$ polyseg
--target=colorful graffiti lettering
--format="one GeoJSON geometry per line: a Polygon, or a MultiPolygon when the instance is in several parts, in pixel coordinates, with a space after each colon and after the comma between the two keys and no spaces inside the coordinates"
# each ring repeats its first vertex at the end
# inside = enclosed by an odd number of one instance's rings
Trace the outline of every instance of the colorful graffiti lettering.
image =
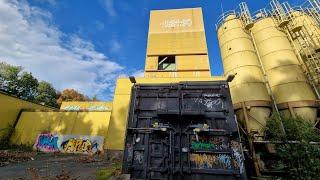
{"type": "Polygon", "coordinates": [[[93,154],[99,151],[103,151],[103,144],[104,138],[100,136],[92,136],[70,135],[54,135],[49,133],[47,134],[40,134],[37,138],[35,145],[34,143],[34,148],[41,151],[46,152],[53,152],[74,153],[78,153],[93,154]]]}
{"type": "Polygon", "coordinates": [[[72,138],[73,139],[68,139],[68,140],[62,143],[62,145],[61,145],[64,151],[70,153],[92,153],[94,148],[97,148],[97,143],[91,143],[90,140],[86,139],[82,139],[72,138]]]}
{"type": "Polygon", "coordinates": [[[58,144],[58,136],[53,134],[47,133],[49,134],[39,134],[34,145],[34,149],[39,150],[45,152],[55,152],[59,151],[58,144]]]}
{"type": "Polygon", "coordinates": [[[231,163],[231,156],[224,154],[215,155],[207,154],[198,154],[192,153],[194,154],[190,154],[190,160],[195,167],[198,168],[206,168],[225,169],[230,169],[232,168],[231,163]]]}
{"type": "Polygon", "coordinates": [[[204,142],[197,141],[193,141],[191,144],[191,148],[195,150],[209,150],[214,149],[214,148],[213,144],[208,143],[204,142]]]}
{"type": "Polygon", "coordinates": [[[219,154],[218,156],[219,162],[223,167],[225,169],[231,169],[231,157],[229,155],[223,154],[219,154]]]}
{"type": "Polygon", "coordinates": [[[198,150],[224,150],[228,148],[229,147],[227,141],[228,140],[224,137],[216,137],[202,136],[198,136],[198,140],[194,135],[191,140],[191,149],[198,150]]]}
{"type": "Polygon", "coordinates": [[[240,170],[240,174],[241,173],[244,171],[244,167],[243,160],[244,160],[241,152],[241,146],[239,142],[235,141],[231,141],[230,145],[233,152],[234,160],[233,158],[233,163],[235,168],[240,170]]]}

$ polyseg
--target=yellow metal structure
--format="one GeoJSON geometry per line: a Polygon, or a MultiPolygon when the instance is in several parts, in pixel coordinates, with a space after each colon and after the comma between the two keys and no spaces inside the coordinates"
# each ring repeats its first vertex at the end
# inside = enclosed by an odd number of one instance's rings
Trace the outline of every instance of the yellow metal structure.
{"type": "Polygon", "coordinates": [[[302,62],[305,67],[306,71],[309,73],[311,81],[319,86],[320,82],[320,28],[316,21],[309,15],[302,11],[291,11],[290,14],[291,20],[289,24],[288,29],[290,36],[292,36],[293,42],[295,45],[302,58],[302,62]]]}
{"type": "MultiPolygon", "coordinates": [[[[273,95],[277,104],[290,103],[297,103],[304,104],[299,107],[291,108],[291,114],[293,113],[313,122],[316,118],[316,109],[314,108],[308,107],[308,102],[317,100],[312,89],[308,83],[306,78],[301,68],[296,55],[285,33],[277,29],[277,26],[271,17],[266,18],[258,19],[251,29],[259,54],[271,87],[273,95]]],[[[284,111],[288,113],[288,110],[284,111]]]]}
{"type": "MultiPolygon", "coordinates": [[[[124,142],[127,123],[129,106],[131,94],[131,89],[133,85],[128,78],[119,78],[117,81],[114,96],[112,113],[111,114],[110,123],[107,136],[107,149],[118,150],[123,150],[124,146],[124,142]]],[[[175,83],[185,81],[210,81],[225,80],[225,78],[221,76],[222,77],[199,78],[141,78],[136,78],[137,83],[149,84],[164,83],[175,83]]]]}
{"type": "Polygon", "coordinates": [[[49,110],[54,110],[54,108],[44,106],[27,101],[8,95],[4,93],[0,92],[0,139],[7,131],[9,126],[12,126],[16,120],[21,109],[30,109],[49,110]]]}
{"type": "Polygon", "coordinates": [[[24,111],[21,115],[19,121],[17,125],[14,133],[10,140],[11,144],[21,145],[19,144],[28,145],[34,145],[35,141],[38,134],[46,132],[68,135],[70,134],[77,135],[97,135],[105,137],[105,145],[106,143],[107,133],[111,112],[105,111],[107,112],[45,112],[37,111],[39,112],[24,111]]]}
{"type": "Polygon", "coordinates": [[[240,121],[244,124],[248,132],[258,132],[259,135],[263,135],[266,123],[266,120],[269,116],[271,111],[270,107],[258,107],[254,105],[263,102],[269,105],[271,101],[267,90],[260,64],[249,32],[245,30],[241,21],[236,15],[235,13],[230,13],[222,22],[218,29],[218,37],[224,70],[225,75],[236,74],[236,75],[233,81],[229,83],[232,99],[234,105],[244,103],[249,103],[253,104],[247,109],[249,121],[246,125],[242,107],[235,111],[240,121]]]}
{"type": "Polygon", "coordinates": [[[211,77],[211,74],[207,49],[203,19],[202,18],[202,12],[201,8],[191,8],[189,9],[157,10],[151,11],[150,17],[148,38],[147,53],[145,67],[145,77],[155,78],[162,77],[211,77]]]}

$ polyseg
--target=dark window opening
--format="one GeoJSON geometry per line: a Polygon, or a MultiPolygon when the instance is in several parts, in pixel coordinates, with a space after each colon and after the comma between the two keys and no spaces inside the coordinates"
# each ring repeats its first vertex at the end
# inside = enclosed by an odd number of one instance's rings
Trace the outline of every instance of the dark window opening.
{"type": "Polygon", "coordinates": [[[176,70],[176,67],[175,56],[159,56],[158,59],[158,70],[172,71],[176,70]]]}

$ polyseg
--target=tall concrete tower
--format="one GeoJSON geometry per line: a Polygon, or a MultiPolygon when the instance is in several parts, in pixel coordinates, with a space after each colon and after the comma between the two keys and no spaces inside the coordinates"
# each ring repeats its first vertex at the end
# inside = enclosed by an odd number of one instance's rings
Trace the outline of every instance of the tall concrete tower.
{"type": "Polygon", "coordinates": [[[211,75],[208,54],[201,8],[191,8],[189,9],[157,10],[151,11],[150,17],[149,28],[147,51],[145,67],[145,78],[172,77],[211,77],[211,75]]]}

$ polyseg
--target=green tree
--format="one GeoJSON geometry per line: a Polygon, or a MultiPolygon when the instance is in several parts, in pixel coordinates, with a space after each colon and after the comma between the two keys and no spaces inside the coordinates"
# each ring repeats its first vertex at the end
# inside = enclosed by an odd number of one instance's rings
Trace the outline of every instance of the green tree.
{"type": "Polygon", "coordinates": [[[277,154],[279,155],[281,162],[285,165],[285,169],[288,173],[288,176],[284,177],[284,179],[317,179],[320,171],[320,145],[312,142],[320,142],[320,135],[318,131],[314,128],[314,124],[300,117],[287,117],[285,116],[273,115],[267,122],[268,135],[271,140],[280,140],[285,142],[285,143],[277,145],[277,154]],[[285,130],[285,135],[281,130],[280,123],[282,122],[285,130]],[[288,141],[298,141],[295,143],[291,143],[288,141]]]}
{"type": "Polygon", "coordinates": [[[18,81],[19,74],[22,70],[22,67],[20,66],[13,66],[3,62],[0,62],[0,89],[14,95],[17,95],[18,93],[19,82],[18,81]]]}
{"type": "Polygon", "coordinates": [[[37,79],[34,77],[33,77],[31,73],[23,72],[19,75],[18,80],[17,92],[17,96],[23,99],[32,100],[34,100],[36,95],[37,95],[37,89],[39,84],[37,79]]]}
{"type": "Polygon", "coordinates": [[[40,103],[41,104],[47,105],[55,107],[58,107],[57,100],[56,101],[57,93],[56,91],[50,83],[43,81],[41,81],[38,86],[37,89],[38,94],[37,95],[35,98],[36,102],[40,103]]]}

